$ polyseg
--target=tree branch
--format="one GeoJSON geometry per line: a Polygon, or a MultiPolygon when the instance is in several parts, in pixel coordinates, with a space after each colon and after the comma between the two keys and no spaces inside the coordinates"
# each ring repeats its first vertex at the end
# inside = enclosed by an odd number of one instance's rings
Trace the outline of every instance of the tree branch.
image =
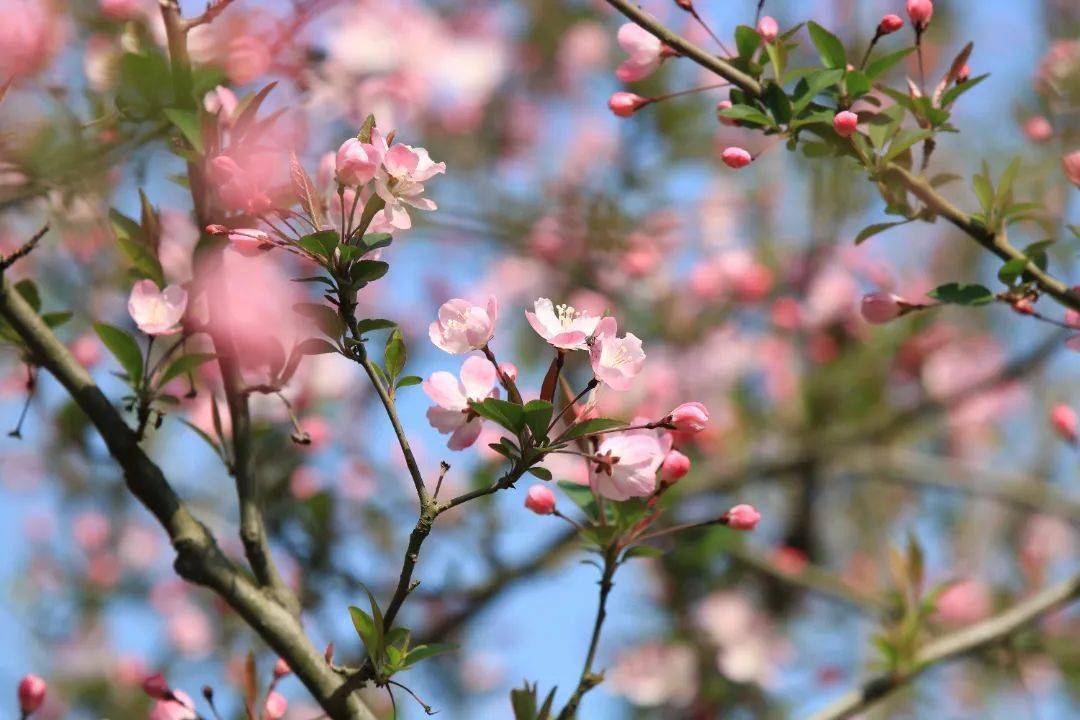
{"type": "Polygon", "coordinates": [[[1080,573],[1065,582],[1042,591],[998,615],[941,638],[926,645],[917,657],[912,671],[897,675],[882,674],[874,676],[821,711],[811,716],[810,720],[842,720],[867,710],[935,665],[959,658],[1005,640],[1021,629],[1059,606],[1080,596],[1080,573]]]}

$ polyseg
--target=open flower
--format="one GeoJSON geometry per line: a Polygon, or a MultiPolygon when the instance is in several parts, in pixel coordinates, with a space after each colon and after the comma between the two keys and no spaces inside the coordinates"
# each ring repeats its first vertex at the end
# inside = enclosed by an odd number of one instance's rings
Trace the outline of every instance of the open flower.
{"type": "Polygon", "coordinates": [[[631,381],[642,369],[645,358],[641,340],[630,332],[622,338],[617,337],[617,325],[615,319],[609,316],[600,320],[590,350],[590,360],[595,377],[613,389],[619,391],[628,389],[631,381]]]}
{"type": "Polygon", "coordinates": [[[451,450],[462,450],[472,445],[481,432],[482,420],[469,409],[469,401],[480,401],[499,394],[495,389],[496,369],[488,360],[477,355],[465,360],[460,373],[460,380],[447,371],[435,371],[422,385],[425,392],[435,404],[427,411],[427,417],[431,425],[442,434],[451,434],[447,444],[451,450]]]}
{"type": "Polygon", "coordinates": [[[593,490],[604,497],[617,501],[650,495],[657,488],[657,473],[671,446],[671,437],[665,433],[643,429],[604,435],[595,455],[596,462],[590,462],[590,484],[593,490]]]}
{"type": "Polygon", "coordinates": [[[429,338],[435,346],[450,354],[458,354],[482,348],[492,338],[498,314],[498,305],[495,296],[490,296],[486,308],[458,298],[451,299],[441,306],[438,313],[438,319],[429,325],[429,338]]]}
{"type": "Polygon", "coordinates": [[[588,347],[586,341],[596,330],[601,318],[591,316],[564,304],[554,306],[549,298],[539,298],[534,305],[534,312],[526,311],[526,316],[530,324],[537,333],[554,347],[565,350],[582,350],[588,347]]]}
{"type": "Polygon", "coordinates": [[[663,54],[663,45],[657,37],[635,23],[626,23],[619,28],[617,35],[617,40],[622,49],[626,51],[629,56],[616,70],[616,77],[623,82],[634,82],[645,78],[657,69],[661,65],[663,54]]]}
{"type": "Polygon", "coordinates": [[[375,175],[375,186],[377,194],[384,200],[385,206],[382,211],[386,222],[393,228],[403,230],[411,228],[411,221],[406,205],[427,211],[436,210],[437,206],[431,199],[420,197],[424,191],[423,183],[438,174],[445,173],[445,163],[434,163],[425,148],[416,148],[403,144],[389,145],[375,128],[372,132],[372,144],[381,156],[382,163],[375,175]]]}
{"type": "Polygon", "coordinates": [[[355,137],[347,140],[340,146],[336,154],[335,165],[336,176],[339,183],[346,186],[359,186],[364,185],[374,178],[382,159],[382,155],[378,147],[371,143],[364,143],[355,137]]]}
{"type": "Polygon", "coordinates": [[[170,285],[161,292],[152,280],[141,280],[134,286],[128,301],[128,309],[131,316],[141,331],[149,335],[165,335],[177,333],[182,329],[179,324],[187,306],[188,296],[184,289],[175,285],[170,285]]]}

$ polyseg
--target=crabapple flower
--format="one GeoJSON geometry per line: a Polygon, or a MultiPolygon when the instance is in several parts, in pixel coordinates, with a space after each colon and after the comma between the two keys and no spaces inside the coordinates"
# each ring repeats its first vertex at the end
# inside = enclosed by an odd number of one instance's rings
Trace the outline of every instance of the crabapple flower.
{"type": "Polygon", "coordinates": [[[0,3],[0,76],[5,82],[11,77],[33,75],[45,69],[51,62],[61,48],[66,34],[59,15],[50,3],[39,0],[15,0],[11,2],[0,3]]]}
{"type": "Polygon", "coordinates": [[[1062,165],[1064,173],[1068,180],[1074,185],[1080,188],[1080,150],[1076,150],[1066,155],[1062,158],[1062,165]]]}
{"type": "Polygon", "coordinates": [[[546,486],[539,484],[535,484],[528,489],[525,503],[525,507],[539,515],[548,515],[553,513],[556,505],[556,499],[554,493],[546,486]]]}
{"type": "Polygon", "coordinates": [[[338,183],[347,186],[363,186],[374,178],[381,162],[382,158],[378,148],[371,143],[364,143],[355,137],[347,139],[339,148],[335,158],[335,170],[338,183]]]}
{"type": "Polygon", "coordinates": [[[587,341],[596,331],[601,319],[564,304],[554,306],[549,298],[539,298],[534,305],[534,312],[525,311],[526,318],[534,330],[551,345],[562,350],[583,350],[588,348],[587,341]]]}
{"type": "Polygon", "coordinates": [[[903,19],[899,16],[895,14],[887,14],[880,20],[876,31],[879,36],[883,36],[894,33],[902,28],[904,23],[903,19]]]}
{"type": "Polygon", "coordinates": [[[236,118],[238,106],[238,100],[235,94],[227,87],[218,85],[204,96],[203,101],[204,108],[208,113],[218,115],[220,123],[226,126],[230,126],[236,118]]]}
{"type": "Polygon", "coordinates": [[[707,409],[701,402],[688,402],[678,406],[668,415],[667,420],[678,431],[686,433],[698,433],[705,429],[709,420],[709,414],[707,409]]]}
{"type": "Polygon", "coordinates": [[[906,7],[907,12],[912,23],[918,30],[924,29],[929,23],[933,15],[934,7],[931,0],[907,0],[906,7]]]}
{"type": "Polygon", "coordinates": [[[264,717],[268,720],[280,720],[286,713],[288,707],[288,703],[285,697],[276,691],[270,691],[267,696],[264,703],[264,717]]]}
{"type": "Polygon", "coordinates": [[[753,530],[757,525],[760,519],[760,514],[753,506],[746,504],[739,504],[728,510],[723,517],[726,525],[731,528],[737,530],[753,530]]]}
{"type": "Polygon", "coordinates": [[[27,717],[36,711],[43,704],[47,690],[47,683],[40,677],[33,674],[27,674],[21,680],[18,686],[17,693],[19,705],[22,714],[27,717]]]}
{"type": "Polygon", "coordinates": [[[423,183],[438,174],[445,173],[445,163],[435,163],[430,157],[426,149],[400,144],[389,146],[376,128],[372,132],[372,145],[381,156],[381,164],[375,175],[375,192],[386,202],[382,212],[386,223],[399,230],[411,229],[411,219],[406,208],[407,204],[420,210],[431,211],[437,209],[437,205],[431,199],[420,197],[424,191],[423,183]]]}
{"type": "Polygon", "coordinates": [[[141,331],[149,335],[162,335],[175,334],[182,329],[179,323],[185,312],[188,300],[187,292],[179,286],[171,285],[160,291],[153,281],[144,279],[136,283],[131,292],[128,303],[128,312],[141,331]]]}
{"type": "Polygon", "coordinates": [[[860,304],[860,312],[866,321],[875,324],[885,324],[898,317],[902,314],[901,298],[893,294],[885,292],[874,292],[864,295],[860,304]]]}
{"type": "Polygon", "coordinates": [[[772,17],[767,15],[760,18],[756,28],[758,33],[765,43],[771,43],[775,41],[777,37],[779,29],[777,21],[772,17]]]}
{"type": "Polygon", "coordinates": [[[611,500],[620,501],[635,497],[645,497],[655,491],[657,484],[657,473],[671,446],[670,435],[644,429],[604,435],[594,457],[594,463],[590,463],[590,484],[594,491],[611,500]]]}
{"type": "Polygon", "coordinates": [[[1061,404],[1057,404],[1052,408],[1050,416],[1051,423],[1055,431],[1061,438],[1070,443],[1076,444],[1078,440],[1078,417],[1075,411],[1067,405],[1061,404]]]}
{"type": "Polygon", "coordinates": [[[608,104],[609,109],[618,117],[630,117],[639,109],[653,100],[634,93],[622,91],[619,91],[612,94],[609,99],[608,104]]]}
{"type": "Polygon", "coordinates": [[[490,296],[485,308],[455,297],[441,306],[438,312],[438,319],[429,325],[429,338],[436,347],[450,354],[458,354],[481,348],[489,342],[493,336],[498,314],[498,305],[495,296],[490,296]]]}
{"type": "Polygon", "coordinates": [[[184,691],[174,690],[170,699],[160,699],[155,703],[148,716],[148,720],[198,720],[199,716],[195,711],[192,699],[184,691]]]}
{"type": "Polygon", "coordinates": [[[498,369],[501,374],[510,381],[512,382],[516,381],[518,374],[518,368],[513,363],[507,362],[503,362],[498,365],[498,369]]]}
{"type": "Polygon", "coordinates": [[[858,125],[858,116],[854,113],[850,111],[842,111],[835,115],[833,121],[833,127],[837,134],[845,138],[849,137],[855,133],[858,125]]]}
{"type": "Polygon", "coordinates": [[[228,240],[235,251],[247,257],[253,257],[270,248],[272,244],[266,232],[256,229],[245,228],[228,231],[228,240]]]}
{"type": "Polygon", "coordinates": [[[672,484],[676,482],[687,474],[691,467],[691,461],[687,456],[677,450],[672,450],[666,456],[661,466],[661,477],[666,484],[672,484]]]}
{"type": "Polygon", "coordinates": [[[616,70],[616,77],[623,82],[632,82],[644,79],[658,68],[662,62],[663,52],[663,44],[657,37],[635,23],[630,22],[622,25],[617,32],[617,40],[622,49],[626,51],[629,56],[616,70]]]}
{"type": "Polygon", "coordinates": [[[474,356],[465,360],[460,373],[460,380],[447,371],[435,371],[422,385],[424,391],[435,404],[427,412],[427,417],[431,425],[442,434],[449,434],[448,447],[453,450],[464,450],[475,442],[482,428],[482,420],[469,409],[469,401],[478,401],[497,396],[495,367],[485,358],[474,356]]]}
{"type": "Polygon", "coordinates": [[[621,391],[628,389],[631,381],[642,369],[645,359],[641,339],[629,332],[622,338],[617,337],[617,324],[613,317],[608,316],[599,321],[593,341],[590,347],[590,360],[595,377],[614,390],[621,391]]]}
{"type": "Polygon", "coordinates": [[[753,158],[748,151],[740,147],[729,147],[724,149],[721,155],[723,162],[729,167],[736,169],[740,169],[747,166],[752,162],[753,158]]]}

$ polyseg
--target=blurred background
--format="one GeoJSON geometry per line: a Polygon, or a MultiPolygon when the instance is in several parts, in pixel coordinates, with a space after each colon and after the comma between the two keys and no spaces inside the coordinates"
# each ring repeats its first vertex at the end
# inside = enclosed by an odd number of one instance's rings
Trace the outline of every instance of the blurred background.
{"type": "MultiPolygon", "coordinates": [[[[702,400],[713,424],[686,449],[694,468],[673,490],[669,521],[704,519],[742,501],[760,508],[764,521],[752,535],[714,527],[662,544],[663,556],[632,562],[618,574],[598,658],[607,680],[583,703],[582,718],[797,718],[822,707],[883,661],[872,639],[894,618],[896,582],[889,547],[922,549],[927,587],[952,582],[937,600],[927,637],[982,619],[1077,569],[1077,449],[1052,431],[1051,407],[1080,404],[1077,357],[1057,329],[997,306],[935,310],[872,327],[857,312],[862,294],[881,288],[914,300],[944,281],[997,283],[995,261],[944,222],[908,224],[854,245],[859,230],[886,217],[874,188],[845,160],[806,157],[749,130],[720,125],[714,111],[724,88],[661,102],[624,120],[609,112],[622,18],[603,2],[554,0],[448,1],[240,0],[192,37],[193,55],[213,79],[243,95],[278,81],[264,107],[283,111],[273,138],[325,183],[326,157],[373,112],[380,127],[448,165],[427,187],[439,210],[413,214],[414,227],[383,252],[391,273],[360,296],[361,311],[401,322],[409,344],[409,374],[459,370],[459,361],[430,346],[425,328],[449,297],[500,300],[495,353],[520,367],[522,385],[535,395],[550,356],[522,316],[538,296],[617,316],[620,327],[644,338],[647,363],[632,390],[600,398],[606,416],[657,416],[684,400],[702,400]],[[718,161],[727,145],[741,145],[761,157],[737,175],[718,161]]],[[[0,717],[15,717],[14,686],[33,671],[51,682],[45,718],[145,717],[150,704],[138,684],[157,669],[192,696],[211,683],[227,717],[240,717],[240,666],[254,649],[265,684],[275,659],[231,611],[174,575],[167,538],[126,490],[102,443],[55,382],[42,373],[23,421],[28,372],[16,352],[0,343],[0,703],[0,717]]],[[[113,237],[109,208],[137,217],[141,188],[162,214],[161,257],[169,281],[186,282],[196,237],[187,190],[173,179],[184,169],[155,119],[118,97],[124,52],[159,53],[163,36],[155,2],[0,0],[0,77],[17,77],[0,106],[0,253],[14,249],[48,218],[54,230],[13,276],[36,278],[46,308],[75,311],[60,334],[119,404],[117,366],[90,330],[92,320],[131,326],[124,306],[131,283],[113,237]]],[[[597,573],[557,520],[524,510],[524,484],[440,520],[422,555],[419,587],[401,617],[416,635],[458,642],[461,649],[407,673],[409,686],[446,718],[510,718],[508,691],[525,679],[568,692],[577,680],[594,617],[597,573]]],[[[275,554],[304,601],[307,628],[318,646],[333,641],[341,663],[363,657],[345,606],[391,594],[415,511],[414,493],[386,421],[359,368],[336,355],[307,357],[286,393],[313,443],[295,446],[285,408],[273,397],[258,398],[256,451],[275,554]]],[[[932,171],[965,177],[944,190],[963,207],[975,207],[967,180],[986,160],[997,175],[1014,155],[1023,159],[1017,194],[1044,202],[1049,217],[1012,230],[1016,245],[1055,238],[1049,252],[1056,276],[1076,282],[1080,204],[1059,163],[1080,141],[1080,9],[1068,0],[940,1],[926,39],[928,75],[936,81],[965,42],[973,41],[972,72],[991,76],[959,101],[952,121],[961,131],[938,144],[932,171]]],[[[874,717],[1062,718],[1080,715],[1080,620],[1065,609],[1003,648],[931,672],[874,717]]],[[[148,449],[230,554],[240,557],[233,484],[215,453],[180,418],[209,430],[213,377],[148,439],[148,449]]],[[[429,401],[419,387],[401,391],[400,412],[426,474],[447,460],[452,491],[490,482],[498,466],[487,434],[470,450],[452,453],[424,417],[429,401]]],[[[903,13],[901,0],[768,0],[765,8],[784,28],[814,18],[861,54],[883,12],[903,13]]],[[[272,279],[241,303],[266,333],[290,333],[297,266],[274,254],[272,279]]],[[[715,83],[691,63],[672,58],[633,91],[651,96],[715,83]]],[[[738,24],[753,24],[756,1],[701,2],[697,10],[726,43],[738,24]]],[[[645,0],[643,6],[705,48],[712,40],[670,1],[645,0]]],[[[320,715],[298,680],[280,683],[296,720],[320,715]]],[[[584,465],[551,462],[557,480],[584,481],[584,465]]],[[[422,718],[423,710],[399,692],[399,718],[422,718]]],[[[911,42],[907,28],[881,43],[884,52],[911,42]]],[[[368,700],[390,718],[386,692],[370,691],[368,700]]],[[[568,374],[582,387],[589,367],[571,363],[568,374]]],[[[889,77],[895,88],[914,67],[902,64],[889,77]]]]}

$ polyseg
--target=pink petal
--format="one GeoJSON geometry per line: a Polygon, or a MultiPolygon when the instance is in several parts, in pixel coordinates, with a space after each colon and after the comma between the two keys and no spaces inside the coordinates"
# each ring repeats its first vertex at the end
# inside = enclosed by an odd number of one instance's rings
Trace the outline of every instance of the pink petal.
{"type": "Polygon", "coordinates": [[[444,409],[459,411],[467,409],[467,400],[462,391],[461,385],[453,375],[445,371],[436,371],[422,384],[422,388],[431,400],[444,409]]]}

